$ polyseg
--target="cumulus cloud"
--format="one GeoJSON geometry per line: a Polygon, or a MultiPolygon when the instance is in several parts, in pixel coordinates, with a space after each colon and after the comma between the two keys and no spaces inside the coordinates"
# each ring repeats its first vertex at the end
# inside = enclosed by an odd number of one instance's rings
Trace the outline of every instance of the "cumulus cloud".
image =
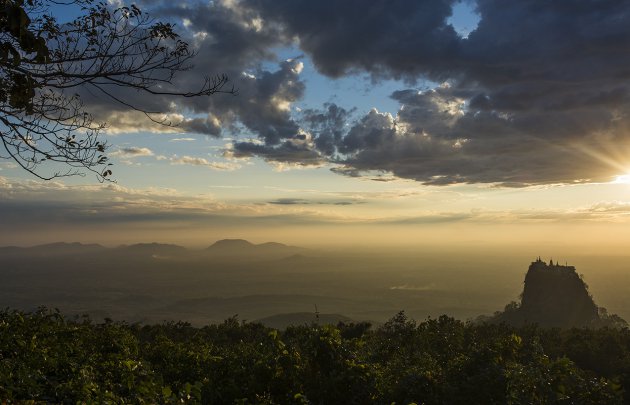
{"type": "Polygon", "coordinates": [[[199,157],[185,156],[187,155],[181,156],[174,155],[174,156],[168,158],[163,156],[158,156],[159,160],[168,160],[171,164],[180,165],[203,166],[214,170],[229,171],[236,170],[242,166],[238,164],[233,162],[224,162],[210,161],[204,158],[199,157]]]}
{"type": "Polygon", "coordinates": [[[401,107],[395,117],[373,110],[354,124],[339,144],[338,149],[344,156],[341,161],[349,174],[370,170],[390,172],[399,177],[417,180],[426,184],[476,183],[497,183],[516,186],[550,183],[569,183],[595,181],[610,181],[617,173],[626,171],[630,148],[627,129],[630,122],[628,117],[615,117],[613,111],[593,106],[577,110],[559,111],[546,110],[506,111],[495,109],[474,109],[469,106],[470,93],[457,87],[444,86],[428,91],[405,90],[393,93],[392,97],[401,103],[401,107]]]}
{"type": "Polygon", "coordinates": [[[417,75],[423,73],[446,77],[451,69],[453,56],[460,46],[460,39],[453,27],[446,22],[452,11],[453,0],[423,0],[410,2],[405,0],[379,0],[367,2],[354,0],[340,2],[333,0],[314,1],[306,0],[246,0],[241,3],[257,11],[268,25],[277,24],[285,36],[298,38],[300,48],[309,54],[320,72],[333,77],[339,77],[357,70],[368,71],[376,76],[387,75],[415,80],[417,75]]]}
{"type": "Polygon", "coordinates": [[[105,98],[100,98],[98,102],[91,102],[89,107],[90,113],[94,115],[95,119],[105,125],[104,132],[108,135],[117,135],[127,133],[135,133],[143,131],[155,133],[177,133],[183,131],[179,126],[185,120],[182,114],[173,112],[156,114],[145,114],[139,111],[133,110],[123,110],[120,106],[105,104],[109,101],[105,98]]]}
{"type": "Polygon", "coordinates": [[[356,109],[352,109],[348,110],[333,103],[325,103],[323,110],[313,109],[307,109],[301,112],[301,124],[307,128],[311,134],[314,134],[314,143],[318,150],[325,155],[330,156],[334,154],[336,150],[336,146],[340,143],[344,135],[345,125],[356,109]]]}
{"type": "Polygon", "coordinates": [[[274,162],[298,165],[299,166],[317,166],[323,164],[325,160],[321,153],[317,149],[312,137],[309,133],[300,132],[278,144],[263,143],[252,141],[237,142],[233,143],[230,152],[231,156],[238,158],[245,158],[253,156],[260,156],[266,159],[274,162]]]}
{"type": "MultiPolygon", "coordinates": [[[[299,0],[228,0],[200,3],[176,3],[157,0],[144,2],[155,17],[185,22],[183,35],[196,47],[195,66],[173,84],[179,89],[193,89],[208,72],[227,73],[239,92],[238,96],[214,96],[209,98],[173,100],[124,91],[124,99],[149,111],[164,111],[179,129],[166,127],[161,130],[219,136],[241,134],[255,137],[261,142],[235,141],[231,151],[234,157],[258,156],[281,165],[306,166],[333,164],[337,173],[354,176],[382,174],[433,185],[460,183],[488,183],[518,187],[541,184],[609,181],[627,169],[630,158],[630,54],[627,50],[630,39],[630,3],[617,1],[521,1],[483,0],[471,1],[479,17],[478,26],[463,38],[449,22],[456,0],[377,0],[373,1],[299,0]],[[305,61],[310,60],[321,74],[336,78],[349,75],[370,75],[374,81],[386,78],[403,79],[407,87],[390,95],[400,106],[395,115],[374,110],[355,118],[355,110],[328,103],[321,110],[310,106],[295,114],[294,104],[304,98],[306,82],[301,76],[305,61]],[[274,52],[281,47],[297,47],[295,58],[281,60],[274,52]],[[415,85],[428,81],[437,85],[419,91],[415,85]]],[[[84,94],[98,117],[110,122],[112,132],[142,127],[135,115],[120,105],[84,94]]]]}
{"type": "Polygon", "coordinates": [[[245,4],[258,12],[268,24],[277,24],[287,36],[294,36],[321,73],[334,77],[363,72],[379,77],[404,78],[410,83],[427,78],[444,84],[428,91],[419,92],[412,88],[393,93],[391,97],[400,103],[400,109],[394,117],[372,111],[358,119],[348,131],[323,137],[317,146],[320,151],[342,165],[335,171],[351,175],[377,170],[429,184],[474,183],[497,183],[510,186],[524,186],[533,184],[607,181],[624,169],[630,157],[630,88],[626,82],[630,74],[630,55],[625,51],[630,37],[630,26],[620,16],[630,15],[630,6],[622,2],[567,2],[478,0],[475,7],[480,18],[477,28],[466,38],[459,37],[449,22],[453,1],[391,1],[359,2],[307,1],[245,0],[245,4]]]}
{"type": "Polygon", "coordinates": [[[217,137],[245,130],[272,143],[277,143],[296,134],[299,127],[290,117],[290,105],[303,96],[304,84],[300,77],[303,63],[297,59],[278,61],[273,48],[291,41],[280,33],[274,25],[263,25],[257,13],[230,1],[222,1],[202,3],[177,3],[161,1],[145,1],[141,6],[154,17],[175,22],[179,26],[182,37],[190,43],[197,54],[189,69],[176,77],[172,84],[173,89],[179,91],[193,91],[203,84],[203,77],[226,73],[239,96],[217,94],[211,97],[189,98],[175,98],[157,95],[148,97],[143,93],[123,88],[112,89],[117,98],[144,111],[163,113],[164,117],[159,114],[148,114],[154,121],[165,122],[172,125],[157,125],[144,115],[87,88],[80,92],[97,120],[108,122],[108,133],[133,132],[141,131],[195,133],[217,137]],[[262,61],[277,61],[277,69],[272,65],[262,66],[262,61]]]}
{"type": "Polygon", "coordinates": [[[110,153],[110,156],[129,158],[139,157],[146,156],[152,156],[155,154],[149,148],[143,147],[124,147],[120,148],[114,152],[110,153]]]}

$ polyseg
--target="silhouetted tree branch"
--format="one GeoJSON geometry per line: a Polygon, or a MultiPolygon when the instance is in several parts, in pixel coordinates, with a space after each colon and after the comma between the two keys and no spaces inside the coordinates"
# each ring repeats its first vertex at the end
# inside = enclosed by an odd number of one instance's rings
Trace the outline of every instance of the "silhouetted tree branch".
{"type": "Polygon", "coordinates": [[[99,133],[105,126],[101,123],[95,123],[76,92],[77,87],[86,87],[131,109],[142,112],[152,121],[165,125],[170,123],[152,116],[160,111],[149,111],[116,95],[116,88],[122,87],[160,96],[200,97],[220,93],[235,93],[234,88],[226,88],[228,78],[224,75],[206,78],[196,91],[181,91],[172,87],[176,74],[189,69],[194,53],[185,41],[181,40],[171,24],[153,20],[134,5],[113,9],[105,3],[92,0],[73,0],[69,2],[57,2],[53,0],[0,0],[0,138],[6,154],[2,157],[12,159],[24,169],[42,179],[82,174],[87,170],[95,173],[101,182],[111,176],[110,164],[105,154],[108,145],[99,139],[99,133]],[[70,22],[59,22],[49,11],[50,4],[82,10],[82,15],[70,22]],[[43,173],[42,166],[45,162],[50,173],[43,173]]]}

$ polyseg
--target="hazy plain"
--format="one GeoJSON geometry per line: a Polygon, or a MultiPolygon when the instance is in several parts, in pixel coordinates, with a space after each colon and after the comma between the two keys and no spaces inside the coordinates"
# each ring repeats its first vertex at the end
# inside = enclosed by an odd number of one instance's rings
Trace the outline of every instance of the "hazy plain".
{"type": "MultiPolygon", "coordinates": [[[[60,309],[66,315],[88,314],[98,320],[108,317],[117,320],[152,323],[168,320],[183,320],[197,325],[218,322],[237,314],[239,319],[251,321],[279,314],[302,313],[340,314],[356,321],[383,322],[402,309],[417,320],[446,314],[464,320],[501,310],[509,301],[518,300],[527,266],[539,255],[532,248],[502,249],[480,246],[466,248],[424,247],[401,249],[304,249],[272,244],[253,252],[249,246],[223,246],[219,249],[195,250],[169,245],[146,244],[109,248],[90,245],[55,244],[30,248],[0,248],[0,306],[28,310],[41,306],[60,309]]],[[[630,320],[630,255],[600,255],[589,253],[572,252],[566,260],[583,275],[597,304],[630,320]]],[[[563,256],[553,260],[565,261],[563,256]]]]}

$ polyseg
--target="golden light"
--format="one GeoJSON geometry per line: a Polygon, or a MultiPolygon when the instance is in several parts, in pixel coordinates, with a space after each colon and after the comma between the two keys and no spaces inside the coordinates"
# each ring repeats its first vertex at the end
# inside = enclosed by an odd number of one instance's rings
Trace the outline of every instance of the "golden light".
{"type": "Polygon", "coordinates": [[[615,180],[611,183],[616,184],[630,184],[630,174],[624,174],[616,177],[615,180]]]}

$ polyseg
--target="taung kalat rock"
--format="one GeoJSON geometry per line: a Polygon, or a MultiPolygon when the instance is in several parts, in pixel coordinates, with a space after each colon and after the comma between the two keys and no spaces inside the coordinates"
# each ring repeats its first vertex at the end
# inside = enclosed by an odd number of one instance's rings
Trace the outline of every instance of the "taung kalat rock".
{"type": "Polygon", "coordinates": [[[597,306],[592,297],[588,292],[588,288],[582,277],[578,275],[574,266],[564,265],[551,261],[547,263],[539,258],[530,265],[525,277],[524,286],[520,304],[514,303],[507,305],[504,312],[497,313],[490,320],[494,322],[504,322],[515,325],[529,324],[538,324],[545,327],[559,327],[563,328],[578,327],[627,326],[626,322],[616,315],[608,315],[606,310],[597,306]]]}

